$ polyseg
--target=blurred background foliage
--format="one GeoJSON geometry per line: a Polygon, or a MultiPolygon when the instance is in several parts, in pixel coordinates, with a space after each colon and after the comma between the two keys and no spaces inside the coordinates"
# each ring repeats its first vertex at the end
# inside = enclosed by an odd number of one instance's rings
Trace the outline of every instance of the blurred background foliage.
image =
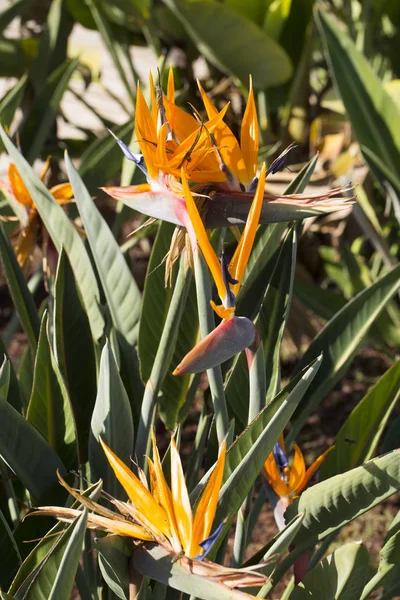
{"type": "MultiPolygon", "coordinates": [[[[16,414],[1,406],[2,416],[12,431],[22,432],[17,443],[10,432],[0,442],[2,479],[0,505],[4,519],[0,548],[6,548],[8,560],[1,569],[1,584],[6,590],[28,550],[20,540],[41,535],[51,527],[33,528],[19,519],[33,498],[54,503],[65,501],[65,494],[55,481],[55,468],[75,469],[93,460],[111,490],[115,484],[101,462],[93,436],[111,401],[118,417],[111,431],[126,427],[120,452],[126,461],[130,457],[143,382],[129,371],[138,350],[143,381],[149,379],[173,290],[164,287],[161,264],[174,230],[169,224],[151,225],[128,237],[143,222],[142,216],[111,200],[98,188],[121,181],[123,185],[141,183],[143,175],[122,154],[107,128],[135,150],[134,109],[138,82],[147,95],[149,69],[165,88],[169,65],[174,70],[177,105],[201,109],[195,78],[199,78],[219,109],[230,100],[227,123],[238,135],[251,73],[253,78],[261,133],[260,160],[272,161],[291,141],[296,143],[286,169],[268,178],[267,191],[282,194],[307,162],[318,153],[308,188],[313,193],[352,183],[357,200],[352,210],[308,219],[300,225],[293,288],[280,288],[291,300],[289,315],[281,313],[283,342],[278,348],[283,386],[322,351],[334,357],[307,400],[297,408],[292,421],[292,440],[298,435],[311,457],[332,443],[340,427],[342,439],[363,435],[351,410],[365,401],[363,414],[372,414],[371,386],[387,371],[398,382],[398,370],[394,370],[400,346],[400,309],[395,277],[380,288],[380,281],[398,265],[400,231],[400,5],[398,0],[114,0],[19,0],[0,3],[0,121],[35,172],[51,156],[46,183],[49,188],[67,179],[63,152],[67,149],[88,191],[86,202],[93,196],[98,210],[92,231],[85,207],[72,204],[65,209],[80,229],[83,225],[91,247],[88,262],[94,264],[90,292],[93,303],[100,298],[101,309],[93,316],[60,241],[57,278],[48,278],[37,249],[23,276],[15,262],[8,239],[26,216],[5,185],[0,189],[0,252],[3,260],[0,349],[12,358],[0,371],[0,389],[10,389],[9,401],[16,414]],[[103,245],[109,244],[121,270],[129,297],[136,301],[143,290],[143,307],[123,314],[123,337],[117,323],[121,310],[108,295],[107,266],[92,243],[101,229],[103,245]],[[31,443],[47,456],[37,482],[23,462],[31,443]],[[102,354],[102,368],[114,373],[110,382],[99,366],[101,348],[91,340],[104,326],[114,353],[102,354]],[[51,425],[42,418],[52,397],[58,412],[51,425]],[[328,334],[341,326],[340,335],[331,343],[328,334]],[[9,464],[17,475],[9,489],[9,464]],[[107,223],[113,233],[113,243],[104,231],[107,223]],[[101,377],[104,395],[99,399],[97,390],[101,377]],[[86,368],[82,373],[79,359],[84,356],[86,368]]],[[[158,434],[185,422],[186,439],[203,448],[210,423],[208,391],[198,428],[198,377],[177,379],[166,373],[160,386],[158,434]]],[[[326,478],[356,466],[379,450],[388,451],[397,448],[400,422],[395,393],[385,379],[379,406],[375,405],[374,422],[390,423],[377,437],[368,429],[368,446],[348,465],[332,453],[322,472],[326,478]]],[[[188,285],[186,316],[182,317],[177,345],[169,358],[171,366],[193,345],[197,332],[195,291],[188,285]]],[[[271,226],[258,240],[259,252],[270,243],[260,268],[262,277],[271,278],[290,255],[278,255],[278,245],[285,227],[271,226]]],[[[247,424],[247,413],[227,378],[226,391],[238,432],[247,424]]],[[[80,571],[93,572],[88,550],[76,578],[83,599],[86,589],[80,571]]],[[[393,598],[400,588],[391,574],[385,598],[393,598]]],[[[46,585],[35,579],[35,598],[48,597],[46,585]]],[[[0,174],[4,184],[9,160],[4,151],[0,161],[0,174]]],[[[380,582],[378,575],[357,597],[366,598],[380,582]]],[[[212,465],[217,450],[214,436],[206,460],[212,465]]],[[[60,547],[67,547],[71,532],[62,535],[60,547]]],[[[13,597],[24,574],[4,598],[13,597]]],[[[389,506],[385,531],[397,504],[389,506]]],[[[317,572],[308,589],[321,583],[317,572]]],[[[50,560],[47,577],[56,578],[50,560]]],[[[373,551],[385,541],[378,534],[373,551]]],[[[35,558],[46,556],[46,543],[35,558]]],[[[58,233],[66,226],[60,218],[58,233]]]]}

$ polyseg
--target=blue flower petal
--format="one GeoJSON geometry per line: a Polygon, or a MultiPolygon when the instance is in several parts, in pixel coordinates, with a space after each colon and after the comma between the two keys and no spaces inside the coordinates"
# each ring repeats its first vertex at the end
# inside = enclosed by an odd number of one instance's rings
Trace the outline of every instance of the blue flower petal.
{"type": "Polygon", "coordinates": [[[124,154],[127,159],[132,161],[140,168],[143,173],[147,176],[148,172],[145,166],[143,154],[135,153],[121,140],[110,130],[108,130],[117,142],[120,148],[124,154]]]}
{"type": "Polygon", "coordinates": [[[282,470],[288,466],[288,459],[279,442],[276,442],[273,449],[273,454],[278,468],[282,470]]]}
{"type": "Polygon", "coordinates": [[[195,560],[203,560],[208,555],[219,535],[225,526],[225,522],[223,521],[209,537],[204,540],[200,543],[199,542],[200,547],[204,550],[203,554],[200,554],[195,557],[195,560]]]}

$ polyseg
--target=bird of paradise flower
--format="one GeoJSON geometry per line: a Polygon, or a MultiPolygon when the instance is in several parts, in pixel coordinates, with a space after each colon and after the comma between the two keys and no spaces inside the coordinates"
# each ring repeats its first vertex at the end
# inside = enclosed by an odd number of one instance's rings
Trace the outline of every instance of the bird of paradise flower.
{"type": "MultiPolygon", "coordinates": [[[[125,536],[132,539],[134,545],[151,542],[163,548],[192,573],[213,579],[231,588],[261,585],[267,580],[264,575],[252,569],[230,569],[207,560],[207,556],[223,528],[224,522],[212,531],[224,470],[226,450],[225,441],[220,447],[218,459],[194,511],[191,506],[182,465],[176,443],[172,437],[170,450],[171,468],[171,485],[169,486],[164,475],[154,433],[152,437],[153,459],[148,458],[149,483],[144,473],[139,468],[139,476],[135,475],[115,453],[100,438],[100,442],[113,472],[128,496],[128,501],[124,502],[106,495],[106,497],[117,510],[116,512],[82,495],[71,487],[59,476],[60,482],[74,498],[90,511],[88,515],[88,528],[102,530],[108,534],[125,536]]],[[[63,522],[71,522],[82,513],[77,509],[49,506],[43,506],[31,514],[52,516],[63,522]]]]}

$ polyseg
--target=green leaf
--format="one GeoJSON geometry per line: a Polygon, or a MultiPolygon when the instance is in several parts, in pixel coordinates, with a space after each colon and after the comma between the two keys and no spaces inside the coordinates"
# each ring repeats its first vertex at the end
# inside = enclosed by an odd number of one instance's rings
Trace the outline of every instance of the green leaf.
{"type": "MultiPolygon", "coordinates": [[[[385,89],[381,81],[373,71],[366,58],[358,51],[350,38],[321,10],[318,14],[317,22],[324,41],[329,61],[344,104],[359,142],[363,146],[371,150],[394,176],[398,171],[398,167],[400,160],[400,131],[396,125],[400,118],[400,113],[394,101],[385,89]]],[[[370,167],[379,175],[371,161],[370,167]]],[[[365,154],[367,161],[369,161],[369,155],[365,154]]],[[[400,191],[397,185],[397,194],[400,191]]]]}
{"type": "Polygon", "coordinates": [[[23,152],[30,164],[39,156],[55,122],[60,104],[63,96],[68,87],[71,78],[80,60],[77,58],[71,61],[67,61],[50,74],[35,101],[28,118],[21,128],[20,139],[23,152]]]}
{"type": "Polygon", "coordinates": [[[89,440],[89,459],[92,472],[95,478],[102,478],[105,490],[114,497],[126,500],[126,495],[116,478],[106,458],[99,441],[99,436],[124,463],[128,464],[133,453],[134,443],[134,435],[132,415],[128,397],[122,382],[112,350],[107,342],[102,351],[97,396],[91,422],[91,432],[89,440]]]}
{"type": "MultiPolygon", "coordinates": [[[[59,537],[65,530],[65,523],[58,522],[48,530],[49,527],[54,523],[54,519],[40,516],[33,518],[26,518],[19,527],[25,529],[23,540],[35,533],[29,530],[26,526],[32,524],[44,523],[48,526],[45,530],[40,532],[40,540],[26,557],[12,583],[8,591],[17,600],[24,598],[27,590],[40,571],[42,567],[47,561],[59,542],[59,537]]],[[[102,482],[100,481],[91,486],[87,489],[81,492],[82,495],[96,501],[98,500],[102,486],[102,482]]],[[[81,506],[80,501],[74,500],[71,507],[75,509],[81,506]]],[[[22,543],[24,549],[27,546],[22,543]]],[[[55,567],[57,568],[56,562],[54,562],[55,567]]]]}
{"type": "Polygon", "coordinates": [[[54,358],[49,345],[47,330],[47,313],[45,313],[42,320],[37,352],[35,359],[33,386],[26,417],[28,422],[40,433],[49,445],[58,454],[66,468],[75,469],[78,465],[75,425],[68,395],[63,382],[58,379],[53,367],[54,358]]]}
{"type": "Polygon", "coordinates": [[[132,545],[128,539],[117,536],[108,536],[96,540],[94,545],[99,554],[99,564],[101,572],[108,586],[115,595],[122,600],[128,600],[129,596],[129,563],[132,552],[132,545]]]}
{"type": "Polygon", "coordinates": [[[391,414],[400,396],[400,361],[397,361],[377,382],[357,405],[349,416],[337,435],[334,448],[327,456],[321,468],[321,479],[327,479],[332,476],[346,471],[361,464],[372,457],[375,452],[384,429],[391,414]]]}
{"type": "Polygon", "coordinates": [[[243,600],[243,593],[237,590],[232,590],[228,587],[218,582],[213,579],[196,575],[188,568],[183,567],[175,558],[160,546],[154,545],[138,547],[134,552],[132,558],[134,568],[140,573],[167,585],[172,588],[204,600],[243,600]]]}
{"type": "Polygon", "coordinates": [[[0,555],[2,559],[0,563],[0,578],[1,586],[7,588],[21,563],[21,558],[16,541],[15,540],[6,518],[0,509],[0,555]]]}
{"type": "Polygon", "coordinates": [[[0,101],[0,113],[1,123],[6,127],[10,127],[16,111],[19,106],[20,106],[27,81],[27,75],[23,75],[19,81],[12,87],[0,101]]]}
{"type": "Polygon", "coordinates": [[[267,3],[263,0],[249,0],[245,3],[241,0],[226,0],[226,4],[231,8],[236,11],[240,14],[245,18],[252,21],[260,26],[263,24],[266,7],[267,3]]]}
{"type": "Polygon", "coordinates": [[[359,598],[368,576],[369,564],[369,554],[367,548],[359,542],[353,542],[343,546],[327,557],[305,576],[299,585],[294,589],[289,598],[291,600],[300,600],[319,597],[322,589],[324,600],[355,600],[359,598]]]}
{"type": "Polygon", "coordinates": [[[293,441],[308,416],[321,400],[343,375],[357,353],[359,348],[371,325],[389,300],[400,286],[400,264],[370,286],[366,288],[346,304],[324,327],[317,335],[300,361],[295,370],[303,368],[308,363],[322,352],[324,357],[321,368],[311,387],[305,403],[296,411],[292,424],[292,429],[287,438],[289,444],[293,441]]]}
{"type": "MultiPolygon", "coordinates": [[[[72,589],[74,584],[75,576],[78,566],[85,535],[87,522],[87,511],[83,510],[82,515],[78,517],[70,526],[71,532],[63,554],[58,566],[57,574],[48,597],[49,600],[70,600],[72,589]]],[[[42,570],[42,575],[46,575],[49,568],[48,561],[42,570]]],[[[59,553],[62,548],[58,548],[59,553]]],[[[30,595],[33,595],[31,590],[30,595]]]]}
{"type": "Polygon", "coordinates": [[[181,21],[201,54],[215,66],[226,73],[235,75],[247,86],[250,73],[253,78],[253,83],[256,88],[262,88],[279,85],[285,82],[290,78],[292,70],[290,61],[283,49],[252,22],[247,20],[227,5],[211,0],[196,0],[189,2],[182,0],[164,0],[164,2],[181,21]],[[251,52],[246,51],[251,46],[251,52]]]}
{"type": "MultiPolygon", "coordinates": [[[[219,523],[226,519],[225,534],[229,528],[235,516],[260,473],[267,458],[280,434],[290,419],[296,407],[301,401],[321,365],[321,357],[319,357],[282,391],[275,398],[249,425],[233,444],[227,452],[224,473],[224,482],[220,492],[215,522],[219,523]]],[[[197,486],[190,496],[195,498],[199,486],[197,486]]],[[[222,533],[219,540],[223,538],[222,533]]]]}
{"type": "Polygon", "coordinates": [[[90,329],[90,323],[80,296],[69,260],[64,248],[61,249],[54,287],[54,299],[53,322],[54,331],[53,340],[55,358],[67,388],[72,407],[78,439],[78,443],[81,463],[86,462],[87,458],[91,415],[94,407],[97,389],[97,375],[95,350],[90,329]]]}
{"type": "Polygon", "coordinates": [[[0,368],[0,399],[7,400],[10,382],[10,377],[11,373],[10,362],[4,354],[4,359],[2,364],[0,368]]]}
{"type": "Polygon", "coordinates": [[[12,364],[4,346],[2,338],[0,336],[0,360],[2,360],[2,377],[2,384],[0,384],[0,399],[6,400],[19,412],[21,409],[21,398],[20,394],[19,383],[12,364]],[[5,366],[5,359],[8,359],[7,366],[5,366]],[[7,375],[7,371],[9,371],[9,378],[7,375]],[[5,391],[7,391],[7,395],[5,396],[5,391]]]}
{"type": "Polygon", "coordinates": [[[104,325],[104,320],[100,310],[100,296],[95,274],[83,242],[75,228],[62,208],[58,204],[42,182],[36,177],[31,168],[5,133],[4,129],[0,127],[0,134],[7,149],[37,207],[40,216],[58,252],[64,247],[67,253],[85,304],[91,327],[93,337],[97,340],[103,335],[104,325]]]}
{"type": "Polygon", "coordinates": [[[96,266],[101,280],[103,289],[115,328],[130,345],[134,345],[137,340],[137,329],[140,315],[141,303],[141,296],[136,283],[123,255],[110,229],[93,202],[79,175],[67,154],[65,158],[68,173],[74,192],[78,209],[83,222],[96,266]]]}
{"type": "Polygon", "coordinates": [[[38,432],[8,403],[0,398],[0,421],[2,425],[0,429],[0,454],[5,461],[34,498],[38,500],[50,489],[53,484],[57,484],[56,472],[58,468],[64,474],[65,469],[60,459],[55,452],[38,432]]]}
{"type": "Polygon", "coordinates": [[[35,351],[38,339],[40,324],[35,304],[31,293],[28,288],[24,275],[19,265],[12,247],[4,231],[3,225],[0,222],[0,252],[8,285],[12,296],[14,306],[17,312],[20,322],[26,333],[32,350],[35,351]]]}
{"type": "Polygon", "coordinates": [[[306,548],[311,546],[383,501],[400,489],[400,449],[390,453],[371,460],[361,466],[330,478],[313,486],[302,493],[301,497],[289,506],[285,514],[285,519],[292,519],[295,515],[305,511],[306,514],[299,532],[294,540],[294,544],[306,548]]]}
{"type": "MultiPolygon", "coordinates": [[[[270,274],[259,312],[254,322],[263,344],[264,350],[267,391],[265,402],[266,405],[276,394],[278,390],[280,377],[280,363],[279,359],[281,342],[290,304],[296,255],[296,235],[295,230],[291,229],[281,246],[271,259],[270,274]]],[[[226,385],[226,392],[229,406],[235,416],[244,427],[247,422],[249,387],[249,374],[245,352],[242,352],[235,361],[226,385]]]]}

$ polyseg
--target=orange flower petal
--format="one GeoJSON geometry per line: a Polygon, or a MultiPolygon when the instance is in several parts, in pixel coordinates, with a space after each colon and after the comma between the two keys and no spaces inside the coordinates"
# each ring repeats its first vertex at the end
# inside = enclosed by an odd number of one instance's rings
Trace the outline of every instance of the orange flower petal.
{"type": "Polygon", "coordinates": [[[151,113],[153,121],[155,127],[157,126],[158,116],[158,109],[155,91],[155,89],[153,77],[151,72],[150,71],[149,80],[150,93],[151,109],[151,113]]]}
{"type": "Polygon", "coordinates": [[[295,492],[298,493],[298,487],[304,476],[306,470],[304,458],[302,453],[299,447],[296,443],[293,443],[293,450],[294,452],[292,465],[290,466],[289,475],[289,479],[288,483],[291,493],[295,492]]]}
{"type": "Polygon", "coordinates": [[[241,283],[253,245],[263,204],[266,172],[265,162],[262,167],[257,187],[242,236],[229,265],[229,271],[232,277],[240,282],[232,286],[232,292],[236,295],[241,283]]]}
{"type": "Polygon", "coordinates": [[[146,167],[151,178],[156,178],[158,175],[158,170],[154,165],[156,157],[157,135],[156,127],[149,109],[143,95],[139,85],[138,84],[136,101],[135,124],[135,130],[139,145],[145,161],[146,167]]]}
{"type": "Polygon", "coordinates": [[[8,170],[8,176],[15,199],[21,204],[29,208],[35,205],[34,204],[30,194],[23,181],[15,165],[10,163],[8,170]]]}
{"type": "Polygon", "coordinates": [[[99,438],[107,459],[116,477],[139,512],[144,514],[149,521],[160,531],[165,535],[169,535],[169,530],[166,512],[153,498],[151,494],[145,487],[139,479],[115,454],[103,441],[99,438]]]}
{"type": "Polygon", "coordinates": [[[200,552],[199,543],[206,539],[210,535],[214,519],[224,471],[226,450],[226,441],[221,444],[217,463],[210,477],[199,502],[196,509],[193,525],[193,531],[191,547],[188,556],[193,557],[200,552]]]}
{"type": "Polygon", "coordinates": [[[280,471],[277,465],[272,451],[263,465],[267,476],[268,482],[274,490],[277,495],[281,497],[286,496],[291,492],[287,484],[282,480],[280,471]]]}
{"type": "Polygon", "coordinates": [[[318,470],[328,453],[333,450],[334,446],[329,447],[324,453],[317,458],[307,470],[304,475],[301,481],[296,490],[299,495],[305,488],[316,471],[318,470]]]}
{"type": "Polygon", "coordinates": [[[169,71],[168,77],[167,92],[167,98],[169,102],[174,103],[175,99],[175,90],[174,75],[172,66],[170,66],[169,71]]]}
{"type": "Polygon", "coordinates": [[[166,97],[164,97],[164,104],[166,116],[168,122],[174,135],[180,142],[188,137],[192,133],[198,129],[198,124],[195,118],[177,106],[166,97]]]}
{"type": "Polygon", "coordinates": [[[70,183],[63,183],[53,187],[49,190],[50,192],[60,205],[68,203],[73,196],[73,191],[72,187],[70,183]]]}
{"type": "Polygon", "coordinates": [[[246,167],[247,175],[247,181],[250,182],[254,177],[256,173],[259,145],[259,136],[257,114],[251,76],[250,77],[250,86],[248,99],[241,127],[241,132],[240,145],[246,167]]]}

